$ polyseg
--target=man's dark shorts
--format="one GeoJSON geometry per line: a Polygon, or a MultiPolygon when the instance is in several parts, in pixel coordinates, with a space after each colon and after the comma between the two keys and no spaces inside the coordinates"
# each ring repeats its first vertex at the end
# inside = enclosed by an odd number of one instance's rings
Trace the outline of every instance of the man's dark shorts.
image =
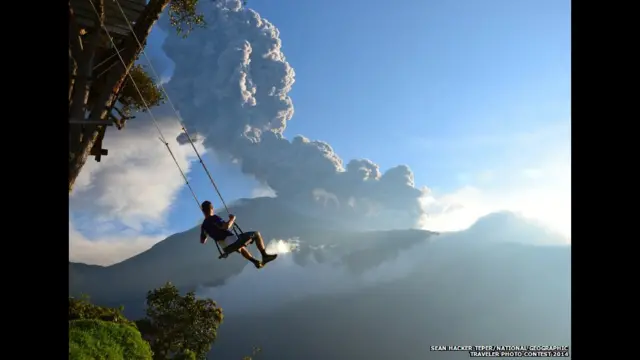
{"type": "Polygon", "coordinates": [[[248,245],[261,235],[258,231],[250,231],[239,234],[238,238],[235,242],[230,244],[227,246],[225,240],[219,241],[219,243],[226,253],[237,251],[241,248],[248,245]]]}

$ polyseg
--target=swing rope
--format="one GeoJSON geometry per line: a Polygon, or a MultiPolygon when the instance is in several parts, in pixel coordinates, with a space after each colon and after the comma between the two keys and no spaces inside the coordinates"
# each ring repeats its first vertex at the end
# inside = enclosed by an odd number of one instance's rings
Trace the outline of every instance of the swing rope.
{"type": "MultiPolygon", "coordinates": [[[[141,99],[143,104],[150,116],[159,134],[159,139],[166,147],[184,180],[199,208],[201,211],[201,205],[192,187],[163,134],[155,117],[150,109],[132,75],[129,71],[127,74],[141,99]]],[[[205,164],[192,139],[182,121],[180,116],[163,85],[160,82],[160,87],[172,109],[182,129],[192,147],[223,205],[227,213],[230,214],[229,209],[218,187],[205,164]]],[[[130,21],[124,12],[118,0],[113,0],[120,10],[124,19],[125,19],[130,30],[156,78],[160,78],[146,53],[145,49],[135,33],[130,21]]],[[[127,66],[115,43],[103,21],[100,21],[100,25],[105,32],[111,43],[120,61],[125,69],[127,66]]],[[[240,227],[234,222],[232,229],[237,239],[243,232],[240,227]]],[[[218,242],[213,240],[220,254],[220,258],[226,258],[228,254],[222,251],[218,242]]],[[[96,15],[100,19],[99,13],[96,8],[92,0],[88,0],[96,15]]]]}

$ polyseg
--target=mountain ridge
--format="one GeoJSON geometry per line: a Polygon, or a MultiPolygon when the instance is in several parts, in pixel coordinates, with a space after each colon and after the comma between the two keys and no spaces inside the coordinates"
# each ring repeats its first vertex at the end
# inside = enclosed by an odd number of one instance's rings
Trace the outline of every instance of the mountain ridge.
{"type": "MultiPolygon", "coordinates": [[[[466,230],[439,234],[424,230],[348,231],[341,229],[304,230],[306,224],[302,221],[293,232],[282,221],[260,228],[266,239],[278,238],[270,234],[292,235],[281,239],[293,241],[297,235],[296,251],[285,254],[265,268],[257,271],[238,255],[220,261],[212,244],[206,249],[198,241],[198,227],[172,235],[146,251],[117,264],[106,267],[70,262],[70,294],[88,293],[94,302],[106,306],[125,305],[125,315],[134,319],[144,315],[145,292],[170,280],[182,290],[194,290],[198,296],[211,298],[223,308],[226,318],[209,358],[242,358],[253,344],[264,349],[259,356],[265,360],[327,359],[346,360],[363,357],[371,360],[428,358],[432,360],[454,360],[468,358],[467,352],[435,353],[429,351],[430,345],[453,344],[570,344],[571,266],[571,247],[563,238],[512,213],[503,213],[482,218],[466,230]]],[[[254,223],[246,210],[243,219],[248,223],[254,223]]]]}
{"type": "MultiPolygon", "coordinates": [[[[246,266],[246,261],[241,256],[232,256],[223,260],[217,259],[217,250],[213,249],[214,244],[207,243],[205,249],[199,242],[199,226],[174,234],[159,242],[147,250],[113,265],[101,266],[69,262],[70,282],[70,294],[77,295],[87,293],[99,301],[113,301],[138,297],[141,293],[170,281],[180,287],[192,289],[197,287],[222,285],[228,279],[239,274],[246,266]],[[105,283],[118,284],[111,287],[100,286],[105,283]]],[[[435,236],[435,232],[414,229],[375,231],[353,231],[323,227],[324,223],[314,220],[295,218],[297,226],[293,227],[273,221],[274,215],[260,216],[270,201],[261,198],[257,206],[252,202],[247,205],[237,207],[239,219],[246,219],[247,223],[257,224],[266,242],[276,239],[284,240],[301,239],[293,256],[297,264],[304,266],[310,255],[317,260],[334,258],[355,272],[381,264],[396,255],[399,250],[405,249],[425,240],[437,238],[436,247],[444,240],[470,242],[478,241],[478,231],[486,231],[487,223],[499,227],[495,219],[511,224],[506,235],[499,236],[491,241],[508,241],[519,228],[535,234],[528,240],[551,236],[546,230],[533,227],[524,219],[514,214],[502,213],[497,216],[490,215],[480,219],[467,230],[435,236]]],[[[499,228],[490,233],[499,234],[499,228]]],[[[251,250],[257,252],[252,245],[251,250]]]]}

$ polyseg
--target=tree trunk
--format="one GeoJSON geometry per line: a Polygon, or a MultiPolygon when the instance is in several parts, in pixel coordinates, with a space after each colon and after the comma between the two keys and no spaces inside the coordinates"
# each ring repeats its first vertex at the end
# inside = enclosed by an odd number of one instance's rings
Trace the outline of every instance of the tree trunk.
{"type": "MultiPolygon", "coordinates": [[[[106,119],[109,111],[116,99],[118,92],[134,62],[141,50],[134,35],[139,39],[140,43],[144,44],[153,26],[166,6],[169,4],[170,0],[150,0],[138,18],[133,26],[134,34],[130,34],[122,43],[120,55],[125,65],[119,64],[107,72],[104,85],[99,89],[95,89],[99,92],[93,105],[88,121],[98,121],[106,119]]],[[[76,179],[85,164],[98,135],[100,126],[85,124],[80,139],[75,138],[76,144],[70,149],[69,166],[69,192],[71,192],[76,179]]]]}

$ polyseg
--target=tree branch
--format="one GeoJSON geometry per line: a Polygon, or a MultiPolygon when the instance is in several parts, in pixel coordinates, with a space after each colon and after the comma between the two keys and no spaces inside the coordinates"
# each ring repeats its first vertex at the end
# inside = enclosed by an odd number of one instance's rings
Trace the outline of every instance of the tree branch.
{"type": "Polygon", "coordinates": [[[114,105],[111,109],[116,111],[120,117],[119,119],[116,115],[112,114],[114,113],[109,113],[109,118],[112,119],[116,126],[118,130],[119,130],[123,129],[126,124],[126,121],[133,119],[137,116],[128,116],[122,113],[120,109],[119,109],[115,106],[114,105]]]}

